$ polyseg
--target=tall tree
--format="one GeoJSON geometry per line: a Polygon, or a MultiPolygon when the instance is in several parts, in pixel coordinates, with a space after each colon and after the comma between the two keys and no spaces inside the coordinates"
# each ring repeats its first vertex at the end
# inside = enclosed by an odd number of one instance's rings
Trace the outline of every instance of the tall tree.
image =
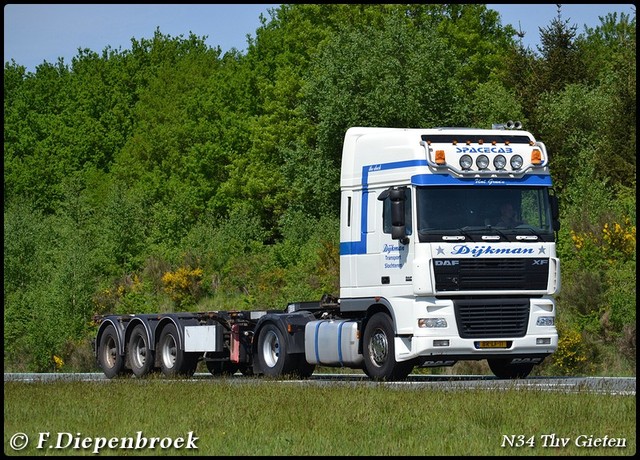
{"type": "Polygon", "coordinates": [[[575,43],[577,27],[576,25],[569,25],[570,19],[563,20],[561,5],[557,4],[557,16],[551,22],[549,26],[540,28],[540,40],[541,44],[538,48],[542,58],[538,67],[539,71],[536,73],[537,87],[540,93],[547,91],[555,91],[563,89],[566,85],[582,81],[584,74],[580,65],[580,52],[575,43]]]}

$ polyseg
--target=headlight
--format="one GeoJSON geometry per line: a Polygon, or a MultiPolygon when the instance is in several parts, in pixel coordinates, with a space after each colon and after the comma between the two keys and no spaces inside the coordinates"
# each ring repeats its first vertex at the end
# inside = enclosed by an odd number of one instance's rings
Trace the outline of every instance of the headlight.
{"type": "Polygon", "coordinates": [[[552,316],[542,316],[537,318],[536,326],[554,326],[555,318],[552,316]]]}
{"type": "Polygon", "coordinates": [[[505,156],[501,155],[498,155],[494,158],[493,163],[494,167],[498,170],[501,170],[505,168],[506,164],[506,160],[505,156]]]}
{"type": "Polygon", "coordinates": [[[421,328],[447,328],[447,322],[445,318],[419,318],[418,321],[418,326],[421,328]]]}
{"type": "Polygon", "coordinates": [[[521,156],[519,155],[515,155],[511,157],[510,162],[511,167],[513,170],[517,170],[521,169],[523,164],[523,160],[521,156]]]}
{"type": "Polygon", "coordinates": [[[473,163],[471,156],[465,154],[459,159],[460,166],[463,170],[467,170],[470,169],[473,163]]]}
{"type": "Polygon", "coordinates": [[[477,157],[476,162],[477,165],[480,170],[483,170],[487,168],[489,164],[489,160],[487,156],[485,155],[481,155],[477,157]]]}

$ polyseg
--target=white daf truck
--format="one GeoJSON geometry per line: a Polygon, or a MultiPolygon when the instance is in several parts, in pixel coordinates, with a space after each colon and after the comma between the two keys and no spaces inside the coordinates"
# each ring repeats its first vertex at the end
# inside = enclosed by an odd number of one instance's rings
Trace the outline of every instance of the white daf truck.
{"type": "Polygon", "coordinates": [[[290,374],[308,378],[318,366],[359,368],[373,380],[398,380],[406,378],[416,367],[450,366],[461,360],[487,360],[491,371],[499,378],[526,378],[534,367],[557,349],[556,309],[553,297],[560,290],[560,266],[554,242],[559,227],[557,199],[553,193],[546,146],[514,122],[487,129],[455,128],[417,129],[354,127],[347,130],[344,141],[341,172],[340,297],[326,295],[320,301],[291,303],[282,309],[251,311],[219,311],[99,316],[95,350],[98,363],[109,378],[132,372],[139,377],[158,370],[167,376],[193,374],[199,361],[204,360],[211,374],[259,374],[274,377],[290,374]]]}

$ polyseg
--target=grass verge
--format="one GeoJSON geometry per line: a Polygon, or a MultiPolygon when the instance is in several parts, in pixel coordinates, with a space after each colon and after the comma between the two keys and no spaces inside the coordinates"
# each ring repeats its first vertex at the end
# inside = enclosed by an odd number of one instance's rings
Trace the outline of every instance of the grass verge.
{"type": "Polygon", "coordinates": [[[570,394],[532,390],[455,390],[394,388],[380,385],[314,386],[289,382],[268,382],[251,379],[187,381],[150,378],[101,382],[58,382],[54,384],[7,382],[4,386],[4,451],[6,455],[218,455],[340,456],[477,455],[634,455],[636,450],[636,396],[604,395],[586,393],[570,394]],[[28,446],[18,451],[11,447],[21,440],[17,433],[24,433],[29,439],[28,446]],[[616,446],[595,446],[605,439],[616,446]],[[152,438],[157,438],[155,448],[149,448],[152,438]],[[142,442],[137,438],[146,439],[146,446],[138,449],[142,442]]]}

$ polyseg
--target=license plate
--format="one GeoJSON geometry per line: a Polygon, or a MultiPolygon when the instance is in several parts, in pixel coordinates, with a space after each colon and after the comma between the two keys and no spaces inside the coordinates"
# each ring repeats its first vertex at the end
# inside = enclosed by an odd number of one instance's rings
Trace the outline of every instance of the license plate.
{"type": "Polygon", "coordinates": [[[505,341],[480,341],[479,344],[479,348],[507,348],[507,342],[505,341]]]}

